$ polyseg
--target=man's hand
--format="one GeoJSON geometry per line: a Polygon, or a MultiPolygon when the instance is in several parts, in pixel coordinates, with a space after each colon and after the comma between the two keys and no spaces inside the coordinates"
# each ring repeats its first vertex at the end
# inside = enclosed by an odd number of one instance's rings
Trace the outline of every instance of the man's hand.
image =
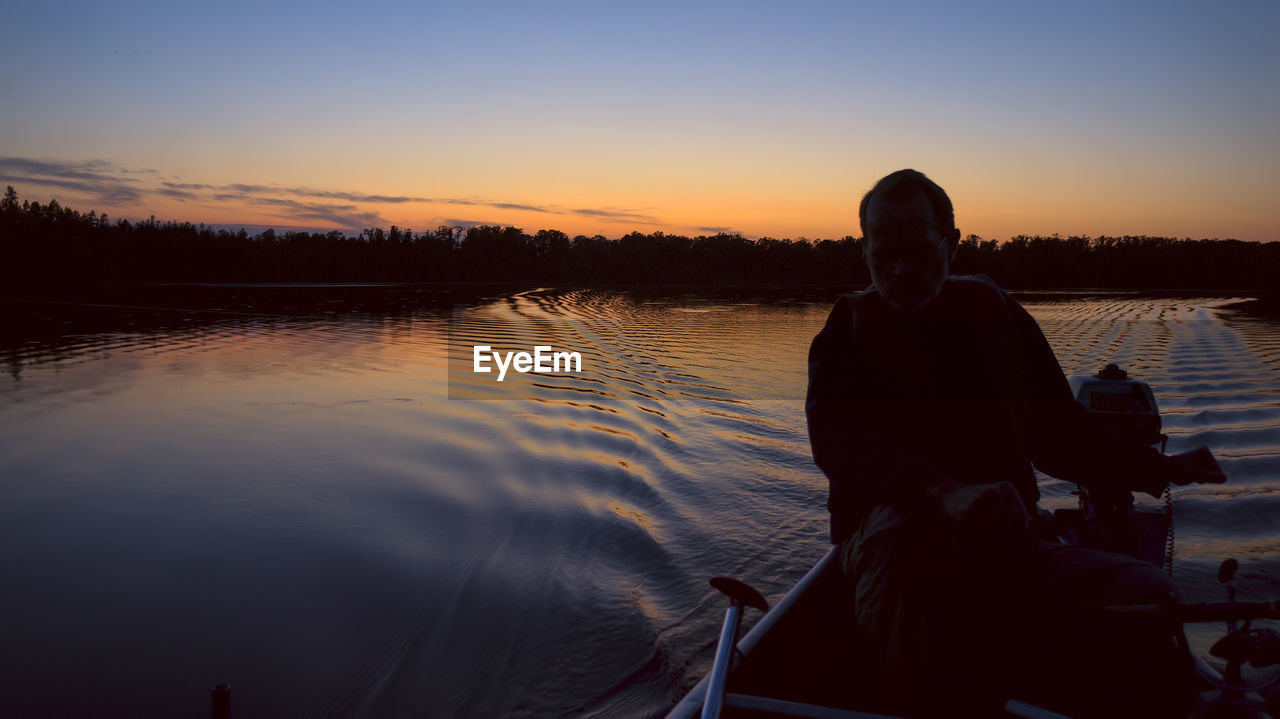
{"type": "Polygon", "coordinates": [[[1016,489],[1010,482],[971,485],[945,480],[932,484],[926,492],[937,500],[942,511],[957,523],[961,536],[979,540],[984,543],[1006,540],[1014,542],[1031,536],[1033,521],[1016,489]]]}
{"type": "Polygon", "coordinates": [[[1204,446],[1196,449],[1171,456],[1173,470],[1169,479],[1170,484],[1182,486],[1194,483],[1201,483],[1220,484],[1226,482],[1226,477],[1210,450],[1204,446]]]}

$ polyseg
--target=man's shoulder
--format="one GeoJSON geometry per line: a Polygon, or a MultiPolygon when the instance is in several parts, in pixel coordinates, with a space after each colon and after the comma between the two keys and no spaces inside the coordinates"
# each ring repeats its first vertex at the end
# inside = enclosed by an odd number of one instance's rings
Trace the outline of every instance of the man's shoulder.
{"type": "Polygon", "coordinates": [[[871,298],[879,296],[877,291],[873,284],[860,291],[844,293],[838,296],[832,310],[832,314],[855,314],[859,306],[864,304],[869,300],[875,302],[871,298]]]}
{"type": "Polygon", "coordinates": [[[867,287],[860,291],[845,293],[840,296],[840,300],[846,300],[855,301],[861,298],[864,298],[872,296],[878,296],[878,292],[874,284],[867,285],[867,287]]]}
{"type": "MultiPolygon", "coordinates": [[[[976,311],[1015,307],[1020,306],[1016,300],[985,274],[952,275],[947,278],[944,290],[947,303],[959,303],[968,309],[976,311]]],[[[835,302],[831,315],[842,319],[857,316],[865,309],[872,312],[883,304],[879,294],[873,284],[861,291],[841,294],[835,302]]]]}
{"type": "Polygon", "coordinates": [[[1000,311],[1006,312],[1020,305],[1010,294],[1000,287],[989,277],[983,274],[973,275],[954,275],[947,278],[947,293],[951,301],[962,303],[969,311],[981,313],[1000,311]]]}
{"type": "Polygon", "coordinates": [[[974,274],[970,275],[950,275],[947,280],[948,284],[960,291],[977,294],[990,294],[1007,297],[1007,293],[1001,288],[988,276],[984,274],[974,274]]]}

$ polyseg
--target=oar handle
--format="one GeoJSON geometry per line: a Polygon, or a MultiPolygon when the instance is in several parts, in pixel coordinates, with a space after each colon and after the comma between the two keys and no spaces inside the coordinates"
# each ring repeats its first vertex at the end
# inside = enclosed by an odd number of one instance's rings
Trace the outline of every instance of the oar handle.
{"type": "Polygon", "coordinates": [[[729,597],[733,604],[752,607],[764,611],[768,611],[768,603],[758,591],[746,584],[730,577],[718,576],[710,580],[711,586],[729,597]]]}
{"type": "Polygon", "coordinates": [[[730,598],[730,605],[727,609],[718,644],[712,670],[709,676],[707,690],[701,715],[702,719],[718,719],[723,705],[728,675],[736,645],[743,607],[747,605],[767,612],[769,604],[758,591],[746,584],[733,578],[720,576],[710,579],[710,585],[730,598]]]}
{"type": "Polygon", "coordinates": [[[727,677],[736,641],[737,627],[741,617],[742,607],[735,602],[727,609],[718,644],[712,670],[710,674],[707,691],[702,712],[702,719],[718,719],[722,708],[726,689],[727,677]]]}

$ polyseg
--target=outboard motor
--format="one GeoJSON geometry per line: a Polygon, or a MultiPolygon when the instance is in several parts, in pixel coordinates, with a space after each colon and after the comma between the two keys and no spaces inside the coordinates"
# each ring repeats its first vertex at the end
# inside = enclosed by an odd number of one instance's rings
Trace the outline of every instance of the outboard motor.
{"type": "MultiPolygon", "coordinates": [[[[1136,511],[1132,492],[1127,489],[1079,486],[1079,510],[1058,510],[1055,517],[1058,534],[1068,542],[1130,555],[1172,570],[1170,497],[1166,493],[1166,512],[1136,511]]],[[[1105,435],[1138,446],[1151,446],[1159,443],[1162,452],[1167,438],[1161,431],[1162,424],[1154,395],[1148,383],[1132,378],[1115,364],[1109,364],[1095,375],[1075,376],[1068,380],[1075,399],[1088,410],[1090,417],[1105,435]]]]}
{"type": "Polygon", "coordinates": [[[1109,435],[1120,438],[1124,441],[1144,446],[1154,445],[1167,439],[1161,432],[1161,420],[1154,395],[1149,385],[1145,382],[1129,378],[1128,373],[1112,362],[1095,375],[1072,377],[1068,382],[1077,401],[1085,407],[1101,429],[1109,435]]]}

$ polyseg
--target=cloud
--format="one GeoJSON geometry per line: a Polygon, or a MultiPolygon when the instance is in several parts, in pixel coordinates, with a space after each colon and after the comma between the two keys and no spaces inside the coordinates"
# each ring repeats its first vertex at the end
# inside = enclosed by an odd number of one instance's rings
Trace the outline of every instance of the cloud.
{"type": "Polygon", "coordinates": [[[273,197],[258,197],[243,192],[232,195],[215,195],[215,199],[238,199],[250,204],[283,209],[287,211],[286,217],[293,219],[306,219],[322,221],[343,229],[358,229],[386,224],[385,220],[376,212],[361,212],[355,204],[307,203],[287,198],[273,197]]]}
{"type": "Polygon", "coordinates": [[[616,220],[626,220],[643,224],[658,224],[659,220],[651,215],[641,214],[631,210],[612,208],[579,208],[570,210],[571,213],[584,216],[616,220]]]}
{"type": "Polygon", "coordinates": [[[101,180],[105,174],[114,170],[122,175],[121,168],[116,168],[106,161],[96,160],[81,162],[44,161],[17,157],[0,157],[0,170],[83,180],[101,180]]]}
{"type": "Polygon", "coordinates": [[[515,203],[499,202],[491,203],[477,203],[482,205],[501,209],[520,210],[547,213],[552,211],[545,208],[534,206],[515,203]]]}
{"type": "Polygon", "coordinates": [[[212,185],[196,183],[184,183],[162,182],[162,186],[169,188],[186,190],[209,189],[213,189],[212,185]]]}
{"type": "MultiPolygon", "coordinates": [[[[476,197],[432,197],[374,194],[345,190],[242,183],[211,184],[182,182],[172,175],[164,181],[154,169],[129,169],[107,160],[72,162],[0,156],[0,181],[55,187],[86,194],[98,201],[116,206],[137,205],[149,194],[190,202],[241,203],[277,210],[282,220],[316,220],[343,229],[355,229],[386,224],[380,213],[361,209],[362,204],[435,204],[593,218],[605,221],[647,225],[662,224],[659,218],[636,209],[612,207],[569,207],[476,197]]],[[[457,220],[458,226],[494,224],[457,220]]],[[[729,231],[725,228],[698,228],[708,231],[729,231]]]]}
{"type": "Polygon", "coordinates": [[[115,164],[104,160],[93,160],[78,162],[43,160],[15,157],[0,157],[0,178],[8,184],[20,184],[62,188],[90,195],[101,202],[115,204],[132,204],[140,201],[143,193],[136,179],[128,176],[134,174],[144,174],[151,171],[130,171],[115,164]]]}
{"type": "MultiPolygon", "coordinates": [[[[323,191],[300,188],[278,188],[279,192],[301,196],[308,196],[332,199],[343,199],[354,202],[385,203],[389,204],[406,203],[423,203],[483,207],[551,214],[569,214],[613,220],[622,220],[656,225],[660,221],[654,216],[640,213],[633,210],[610,207],[565,209],[557,206],[543,206],[517,202],[488,200],[479,198],[460,198],[374,195],[349,192],[323,191]]],[[[244,189],[248,191],[260,191],[268,189],[261,186],[228,185],[227,188],[244,189]]]]}
{"type": "MultiPolygon", "coordinates": [[[[553,214],[562,214],[559,210],[529,204],[471,198],[449,198],[371,194],[355,192],[293,187],[285,187],[237,183],[231,183],[218,186],[164,182],[164,187],[169,191],[178,190],[205,189],[213,191],[212,199],[223,202],[237,200],[261,204],[289,205],[283,202],[273,202],[269,198],[284,196],[342,200],[359,203],[392,204],[415,203],[488,207],[496,209],[517,210],[553,214]]],[[[352,209],[349,205],[332,205],[327,207],[352,209]]],[[[177,196],[170,192],[165,192],[171,196],[177,196]]]]}
{"type": "Polygon", "coordinates": [[[423,198],[400,196],[370,195],[346,192],[326,191],[311,191],[295,190],[296,194],[331,199],[342,199],[354,202],[364,202],[393,204],[430,201],[423,198]]]}
{"type": "Polygon", "coordinates": [[[175,198],[181,201],[192,200],[196,200],[200,199],[200,195],[186,190],[167,187],[163,187],[155,191],[159,194],[175,198]]]}

